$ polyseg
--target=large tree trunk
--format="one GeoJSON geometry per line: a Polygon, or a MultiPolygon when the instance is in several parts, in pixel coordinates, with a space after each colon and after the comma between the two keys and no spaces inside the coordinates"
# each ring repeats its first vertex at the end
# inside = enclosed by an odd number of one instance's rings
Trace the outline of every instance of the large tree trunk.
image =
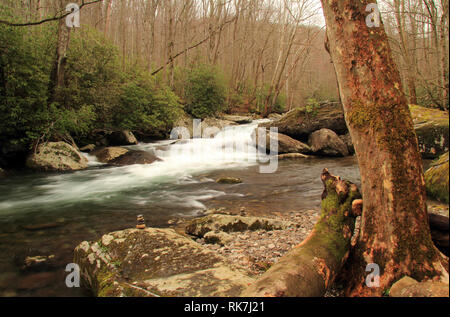
{"type": "Polygon", "coordinates": [[[435,248],[431,238],[427,214],[425,184],[422,164],[412,120],[402,86],[398,70],[392,59],[387,37],[382,22],[380,27],[369,28],[366,24],[366,7],[372,0],[355,1],[347,0],[322,0],[331,55],[337,76],[347,124],[353,141],[360,168],[364,205],[360,235],[347,264],[346,279],[348,283],[347,295],[368,296],[380,295],[402,276],[408,275],[418,280],[436,277],[445,277],[448,281],[448,259],[435,248]],[[380,287],[371,287],[365,286],[366,266],[371,263],[379,264],[380,270],[380,287]]]}
{"type": "Polygon", "coordinates": [[[359,191],[356,185],[332,175],[325,169],[321,177],[324,187],[324,191],[322,195],[322,202],[321,217],[308,238],[283,257],[254,283],[243,292],[242,297],[272,297],[276,296],[297,297],[316,297],[323,296],[341,269],[348,256],[356,217],[360,215],[362,202],[359,191]]]}

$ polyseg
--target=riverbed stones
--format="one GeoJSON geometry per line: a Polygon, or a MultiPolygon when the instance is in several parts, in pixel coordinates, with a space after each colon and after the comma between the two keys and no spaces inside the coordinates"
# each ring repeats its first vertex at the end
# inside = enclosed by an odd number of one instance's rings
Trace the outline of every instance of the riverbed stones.
{"type": "Polygon", "coordinates": [[[339,137],[335,132],[329,129],[323,129],[316,131],[309,136],[308,144],[309,144],[313,153],[319,155],[336,157],[345,156],[349,155],[348,147],[339,137]]]}
{"type": "Polygon", "coordinates": [[[32,152],[27,159],[26,165],[29,168],[40,171],[72,171],[84,169],[88,167],[88,161],[77,149],[65,142],[47,142],[39,145],[35,152],[32,152]]]}
{"type": "Polygon", "coordinates": [[[449,151],[443,155],[439,159],[432,163],[432,164],[425,174],[426,188],[429,196],[447,204],[449,203],[449,151]]]}
{"type": "Polygon", "coordinates": [[[89,288],[98,296],[192,296],[196,297],[213,296],[237,296],[253,279],[248,273],[241,268],[235,267],[224,258],[188,238],[178,234],[173,229],[163,229],[147,228],[142,230],[136,229],[129,229],[109,233],[113,238],[108,246],[104,246],[101,242],[83,242],[75,249],[74,260],[80,267],[83,285],[89,288]]]}
{"type": "Polygon", "coordinates": [[[295,226],[291,222],[275,219],[259,217],[248,217],[214,214],[208,216],[192,220],[185,228],[185,232],[190,235],[198,237],[204,237],[206,233],[211,231],[232,232],[240,232],[249,230],[253,231],[258,230],[264,230],[268,231],[275,230],[280,230],[295,226]]]}

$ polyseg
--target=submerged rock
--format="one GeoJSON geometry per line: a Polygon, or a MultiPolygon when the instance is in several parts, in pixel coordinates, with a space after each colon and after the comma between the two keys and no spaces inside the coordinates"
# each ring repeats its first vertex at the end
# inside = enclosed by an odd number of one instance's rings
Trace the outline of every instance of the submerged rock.
{"type": "Polygon", "coordinates": [[[117,158],[129,152],[130,151],[126,149],[121,147],[109,147],[94,151],[92,154],[96,157],[99,162],[104,163],[108,163],[117,158]]]}
{"type": "Polygon", "coordinates": [[[449,151],[449,116],[448,112],[443,111],[436,109],[427,108],[416,105],[410,105],[410,109],[419,143],[419,148],[421,153],[424,158],[436,158],[444,153],[449,151]]]}
{"type": "Polygon", "coordinates": [[[322,129],[315,132],[310,135],[308,142],[314,154],[319,154],[319,155],[339,157],[340,156],[348,156],[349,154],[347,145],[344,143],[334,131],[327,129],[322,129]]]}
{"type": "Polygon", "coordinates": [[[91,289],[96,296],[159,296],[176,297],[237,296],[253,280],[245,270],[235,267],[224,258],[186,237],[180,235],[171,229],[162,229],[148,228],[143,230],[131,229],[110,233],[97,242],[83,242],[75,248],[74,260],[80,267],[83,285],[91,289]]]}
{"type": "Polygon", "coordinates": [[[138,164],[149,164],[153,163],[157,161],[162,161],[161,159],[150,153],[145,151],[127,151],[126,153],[108,162],[108,163],[113,165],[120,166],[138,164]]]}
{"type": "Polygon", "coordinates": [[[21,270],[26,272],[31,271],[37,272],[40,271],[49,270],[53,270],[57,265],[55,261],[55,255],[50,255],[48,256],[27,256],[24,261],[23,265],[21,266],[21,270]]]}
{"type": "Polygon", "coordinates": [[[217,183],[226,184],[237,184],[242,183],[242,180],[240,178],[230,177],[222,177],[216,180],[217,183]]]}
{"type": "Polygon", "coordinates": [[[449,152],[447,152],[431,165],[431,167],[425,172],[425,177],[427,192],[429,196],[447,204],[449,203],[449,152]]]}
{"type": "Polygon", "coordinates": [[[449,284],[447,283],[431,281],[419,282],[407,276],[406,276],[401,279],[392,285],[391,290],[390,288],[389,296],[394,297],[449,297],[449,284]]]}
{"type": "Polygon", "coordinates": [[[208,215],[208,216],[192,220],[186,227],[185,231],[187,234],[199,237],[204,237],[206,233],[213,231],[230,232],[240,232],[248,230],[254,231],[255,230],[264,230],[268,231],[275,230],[283,230],[293,226],[293,223],[286,221],[274,219],[258,217],[248,217],[225,215],[218,214],[208,215]]]}
{"type": "Polygon", "coordinates": [[[31,169],[42,171],[71,171],[84,169],[88,167],[88,160],[77,150],[72,146],[64,142],[50,142],[48,143],[44,143],[38,146],[37,151],[28,156],[26,164],[31,169]]]}

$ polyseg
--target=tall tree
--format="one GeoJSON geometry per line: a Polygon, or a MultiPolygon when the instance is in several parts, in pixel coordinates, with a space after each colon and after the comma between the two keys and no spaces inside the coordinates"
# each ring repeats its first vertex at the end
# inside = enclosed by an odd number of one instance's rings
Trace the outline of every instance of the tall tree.
{"type": "Polygon", "coordinates": [[[425,186],[422,163],[407,101],[403,91],[399,73],[392,59],[387,36],[382,21],[379,27],[369,27],[366,21],[367,15],[366,8],[374,0],[322,0],[330,52],[337,77],[347,123],[355,148],[360,168],[364,206],[359,239],[348,260],[347,280],[349,284],[347,295],[358,295],[367,296],[380,295],[395,281],[405,275],[421,280],[429,278],[448,276],[448,259],[435,248],[431,238],[427,214],[425,186]],[[365,284],[366,266],[371,263],[377,263],[380,268],[380,287],[369,288],[365,284]]]}

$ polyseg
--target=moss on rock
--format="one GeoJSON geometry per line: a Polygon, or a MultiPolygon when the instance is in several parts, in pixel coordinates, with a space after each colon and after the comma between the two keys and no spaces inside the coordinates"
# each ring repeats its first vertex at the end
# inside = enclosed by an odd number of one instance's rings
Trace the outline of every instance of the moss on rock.
{"type": "Polygon", "coordinates": [[[449,202],[449,153],[447,152],[431,165],[431,167],[426,171],[425,176],[426,186],[428,195],[431,197],[448,204],[449,202]]]}

